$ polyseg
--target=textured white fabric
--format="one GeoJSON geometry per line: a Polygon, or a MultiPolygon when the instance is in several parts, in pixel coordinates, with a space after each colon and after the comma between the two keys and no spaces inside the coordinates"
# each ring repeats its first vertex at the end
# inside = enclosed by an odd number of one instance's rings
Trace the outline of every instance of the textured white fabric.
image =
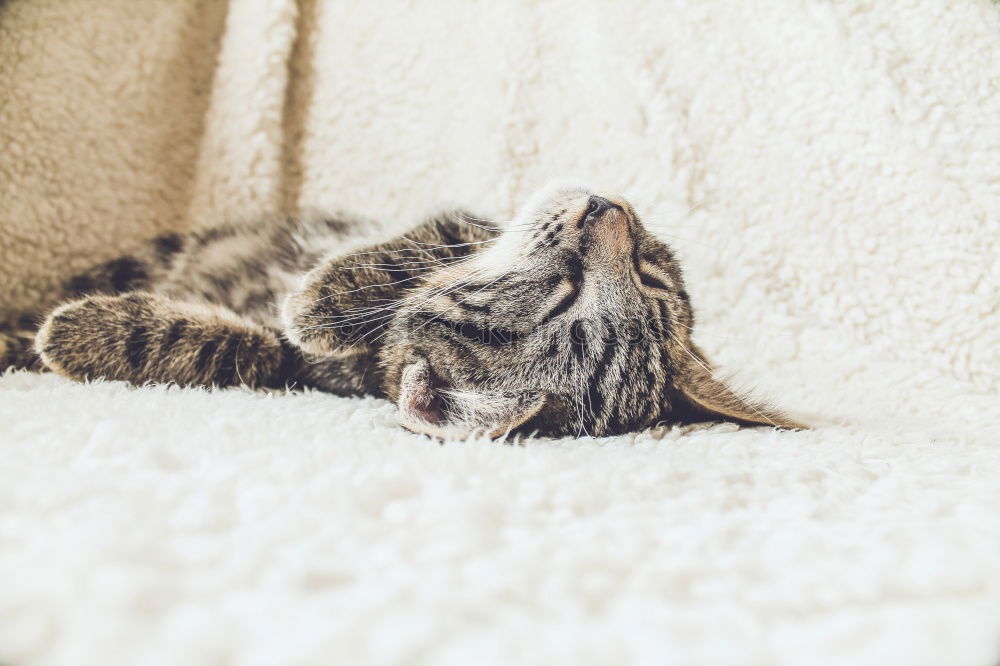
{"type": "Polygon", "coordinates": [[[204,222],[277,207],[349,209],[404,227],[440,203],[461,204],[503,219],[539,184],[557,176],[582,179],[624,194],[681,256],[700,323],[696,338],[725,371],[820,428],[795,434],[749,429],[670,430],[602,440],[436,443],[400,430],[394,406],[380,400],[73,384],[55,377],[15,373],[0,380],[0,664],[211,664],[432,663],[996,665],[1000,655],[1000,17],[994,3],[935,0],[579,3],[430,3],[391,12],[381,3],[232,3],[226,24],[191,195],[191,215],[204,222]],[[286,86],[269,75],[269,54],[293,66],[286,86]]]}

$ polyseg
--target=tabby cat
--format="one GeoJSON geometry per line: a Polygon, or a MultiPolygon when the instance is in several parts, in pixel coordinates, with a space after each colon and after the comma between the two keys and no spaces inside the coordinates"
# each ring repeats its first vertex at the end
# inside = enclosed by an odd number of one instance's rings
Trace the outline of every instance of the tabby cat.
{"type": "Polygon", "coordinates": [[[804,427],[781,414],[736,394],[714,376],[710,365],[691,338],[694,315],[672,250],[648,233],[627,201],[570,186],[540,192],[503,230],[458,211],[431,219],[400,237],[354,251],[346,251],[352,226],[340,219],[302,219],[229,226],[159,237],[138,253],[103,264],[67,283],[67,295],[75,298],[51,311],[38,329],[0,333],[0,355],[6,350],[6,365],[44,367],[76,380],[102,377],[134,383],[173,382],[182,385],[273,387],[309,386],[343,395],[382,394],[397,403],[404,428],[442,438],[473,434],[610,435],[642,429],[661,422],[721,419],[789,428],[804,427]]]}

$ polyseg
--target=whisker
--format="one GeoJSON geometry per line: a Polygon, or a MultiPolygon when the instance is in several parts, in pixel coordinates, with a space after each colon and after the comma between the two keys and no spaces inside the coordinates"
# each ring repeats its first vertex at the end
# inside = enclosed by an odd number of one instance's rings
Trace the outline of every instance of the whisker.
{"type": "Polygon", "coordinates": [[[361,256],[376,254],[395,254],[424,252],[421,248],[403,247],[405,248],[392,249],[388,248],[376,250],[369,250],[351,253],[335,257],[335,259],[341,260],[361,256]]]}
{"type": "Polygon", "coordinates": [[[432,256],[428,259],[424,259],[413,257],[408,257],[401,261],[393,262],[359,263],[354,263],[349,267],[375,267],[396,268],[402,266],[407,266],[438,265],[445,266],[469,259],[470,257],[465,255],[450,257],[436,257],[432,256]]]}
{"type": "Polygon", "coordinates": [[[392,286],[412,281],[412,280],[421,279],[425,276],[418,275],[392,282],[367,285],[350,290],[327,295],[314,300],[313,303],[317,303],[320,301],[361,291],[374,288],[392,286]]]}
{"type": "MultiPolygon", "coordinates": [[[[433,300],[446,296],[467,285],[480,276],[487,272],[487,269],[483,268],[476,270],[448,285],[433,289],[426,293],[416,293],[407,299],[407,301],[415,301],[418,307],[408,311],[401,324],[405,324],[417,314],[423,312],[431,312],[428,310],[424,310],[419,307],[424,304],[429,303],[433,300]]],[[[426,322],[415,330],[418,330],[430,322],[426,322]]],[[[383,336],[381,336],[372,341],[373,344],[383,336]]],[[[499,280],[502,275],[495,279],[499,280]]]]}
{"type": "Polygon", "coordinates": [[[496,239],[491,239],[480,241],[473,241],[465,243],[455,244],[435,244],[418,241],[411,239],[405,236],[401,236],[402,239],[422,247],[419,248],[429,250],[434,249],[457,248],[486,244],[495,242],[496,239]]]}
{"type": "MultiPolygon", "coordinates": [[[[393,313],[379,319],[384,319],[394,317],[400,309],[404,307],[403,303],[414,303],[416,308],[409,308],[406,315],[401,323],[405,323],[417,313],[431,311],[421,308],[423,304],[464,286],[483,273],[487,269],[477,269],[448,285],[433,289],[426,293],[416,292],[405,298],[398,301],[393,313]]],[[[373,333],[381,331],[380,335],[367,342],[373,345],[390,331],[385,326],[379,326],[367,332],[346,348],[349,349],[364,341],[373,333]]]]}
{"type": "MultiPolygon", "coordinates": [[[[327,322],[307,327],[301,329],[302,332],[316,330],[328,329],[335,330],[345,328],[352,324],[349,322],[327,322]]],[[[373,317],[364,321],[363,323],[367,324],[387,319],[395,316],[395,312],[373,317]]]]}
{"type": "Polygon", "coordinates": [[[476,291],[450,306],[438,314],[422,324],[418,328],[413,331],[414,333],[431,323],[439,319],[445,314],[466,301],[472,297],[488,288],[507,275],[511,274],[519,267],[524,265],[527,261],[528,257],[521,257],[513,266],[499,275],[494,279],[476,291]]]}
{"type": "Polygon", "coordinates": [[[504,228],[491,224],[489,220],[482,218],[477,218],[470,216],[464,215],[460,217],[460,221],[471,226],[494,232],[502,232],[504,228]],[[471,221],[476,219],[476,222],[471,221]]]}
{"type": "Polygon", "coordinates": [[[445,263],[425,261],[426,262],[419,262],[391,264],[386,263],[378,264],[357,264],[349,266],[340,266],[339,270],[351,271],[356,270],[382,270],[391,271],[403,268],[408,272],[434,270],[450,265],[445,263]]]}
{"type": "MultiPolygon", "coordinates": [[[[428,303],[432,300],[452,293],[456,290],[471,283],[474,278],[487,272],[486,268],[473,271],[463,279],[457,280],[455,283],[428,295],[416,294],[418,303],[422,300],[421,304],[428,303]]],[[[429,312],[431,311],[420,309],[408,311],[401,323],[405,324],[415,315],[422,312],[429,312]]],[[[456,303],[434,317],[417,328],[414,332],[420,329],[436,320],[445,313],[457,305],[456,303]]],[[[480,292],[510,272],[509,270],[503,273],[494,280],[479,290],[480,292]]],[[[389,331],[385,331],[379,336],[370,342],[373,344],[383,337],[389,331]]]]}
{"type": "Polygon", "coordinates": [[[685,215],[688,216],[696,210],[704,205],[713,198],[714,194],[709,194],[698,202],[689,208],[685,215]]]}

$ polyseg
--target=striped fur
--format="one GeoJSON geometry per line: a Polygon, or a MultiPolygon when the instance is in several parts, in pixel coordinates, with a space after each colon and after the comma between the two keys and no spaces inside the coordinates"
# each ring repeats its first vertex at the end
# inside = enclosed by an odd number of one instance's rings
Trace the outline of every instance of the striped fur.
{"type": "Polygon", "coordinates": [[[102,377],[135,383],[170,382],[185,385],[271,387],[310,386],[341,394],[377,393],[397,402],[404,427],[440,437],[482,432],[498,437],[508,432],[608,435],[641,429],[663,421],[723,418],[740,422],[800,428],[800,424],[734,393],[714,376],[710,365],[690,339],[694,319],[679,267],[668,247],[646,232],[632,207],[622,199],[600,197],[580,187],[543,191],[502,230],[460,211],[431,219],[400,237],[344,254],[351,225],[336,219],[279,220],[156,238],[136,253],[96,267],[66,284],[67,302],[48,314],[30,346],[31,321],[0,333],[0,356],[7,365],[45,367],[78,380],[102,377]]]}
{"type": "Polygon", "coordinates": [[[278,386],[285,380],[294,350],[283,344],[278,332],[255,324],[219,306],[176,301],[142,292],[131,292],[116,296],[94,296],[60,306],[49,316],[37,335],[36,350],[46,366],[62,375],[79,380],[101,377],[140,384],[151,380],[184,384],[230,386],[243,384],[256,387],[278,386]]]}

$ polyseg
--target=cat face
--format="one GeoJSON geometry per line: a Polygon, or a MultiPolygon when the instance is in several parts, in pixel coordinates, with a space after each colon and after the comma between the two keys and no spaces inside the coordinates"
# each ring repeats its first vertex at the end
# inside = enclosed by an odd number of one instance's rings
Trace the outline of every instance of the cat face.
{"type": "Polygon", "coordinates": [[[800,425],[736,394],[715,377],[707,360],[691,339],[693,315],[677,261],[669,248],[646,231],[635,211],[625,199],[576,187],[560,187],[540,192],[502,229],[487,226],[459,213],[429,221],[398,238],[325,263],[307,275],[303,289],[289,298],[285,305],[286,336],[310,356],[360,358],[359,367],[376,357],[384,393],[398,405],[404,427],[441,438],[482,432],[495,437],[513,431],[558,435],[607,435],[642,429],[660,421],[720,419],[796,428],[800,425]]]}
{"type": "Polygon", "coordinates": [[[742,401],[715,379],[691,341],[692,312],[679,267],[670,249],[648,233],[627,200],[574,187],[551,190],[536,196],[492,242],[483,242],[483,249],[435,269],[399,300],[380,353],[389,395],[397,402],[406,428],[442,437],[480,431],[495,436],[515,429],[553,435],[608,435],[641,429],[683,412],[689,415],[700,408],[682,384],[699,381],[701,392],[741,408],[728,418],[776,424],[780,422],[742,401]]]}

